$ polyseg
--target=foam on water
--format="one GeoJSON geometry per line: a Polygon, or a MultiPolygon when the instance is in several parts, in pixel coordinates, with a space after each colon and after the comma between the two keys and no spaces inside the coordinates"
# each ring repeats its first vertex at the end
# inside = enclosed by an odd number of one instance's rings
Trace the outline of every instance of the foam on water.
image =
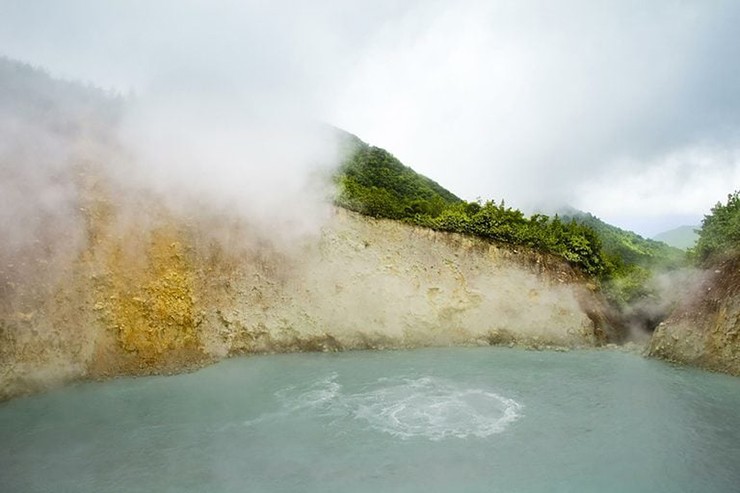
{"type": "Polygon", "coordinates": [[[373,428],[405,439],[417,436],[422,436],[435,441],[448,437],[467,438],[468,436],[485,437],[504,431],[508,425],[520,417],[521,404],[513,400],[483,389],[466,387],[452,382],[427,377],[387,383],[379,388],[360,394],[350,396],[355,416],[368,422],[373,428]]]}
{"type": "MultiPolygon", "coordinates": [[[[522,405],[514,400],[500,395],[489,389],[474,388],[454,382],[432,377],[380,379],[364,386],[361,392],[345,393],[341,384],[337,382],[338,375],[334,373],[302,390],[292,387],[280,390],[275,395],[281,403],[281,409],[274,416],[300,412],[309,415],[337,418],[348,418],[366,422],[370,428],[403,439],[415,437],[424,437],[434,441],[450,437],[465,438],[472,436],[483,438],[502,432],[521,416],[522,405]]],[[[262,417],[246,423],[251,425],[266,418],[262,417]]]]}
{"type": "Polygon", "coordinates": [[[292,412],[304,410],[310,410],[329,413],[338,411],[339,405],[342,401],[342,397],[341,393],[342,387],[336,380],[338,376],[335,372],[330,375],[313,383],[307,390],[303,391],[292,386],[278,391],[275,394],[286,410],[292,412]]]}

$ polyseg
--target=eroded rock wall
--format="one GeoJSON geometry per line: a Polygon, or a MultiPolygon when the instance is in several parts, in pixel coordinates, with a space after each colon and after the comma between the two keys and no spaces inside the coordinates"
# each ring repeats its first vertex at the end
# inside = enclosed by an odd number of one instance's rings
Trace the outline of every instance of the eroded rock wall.
{"type": "Polygon", "coordinates": [[[477,239],[432,231],[388,220],[374,220],[339,209],[330,209],[322,230],[287,244],[273,244],[265,233],[256,234],[241,218],[227,215],[178,215],[154,203],[113,203],[101,183],[86,178],[79,210],[84,217],[86,244],[69,264],[55,269],[56,275],[42,280],[27,279],[4,288],[0,316],[0,396],[4,398],[73,379],[159,372],[175,372],[235,354],[313,350],[326,351],[365,348],[393,348],[470,344],[514,344],[569,347],[594,345],[607,341],[604,307],[595,289],[580,273],[558,258],[529,251],[505,248],[477,239]]]}
{"type": "Polygon", "coordinates": [[[686,295],[678,307],[667,320],[660,324],[653,335],[649,351],[651,356],[740,376],[740,255],[736,255],[718,262],[713,268],[706,271],[704,277],[697,287],[686,295]]]}

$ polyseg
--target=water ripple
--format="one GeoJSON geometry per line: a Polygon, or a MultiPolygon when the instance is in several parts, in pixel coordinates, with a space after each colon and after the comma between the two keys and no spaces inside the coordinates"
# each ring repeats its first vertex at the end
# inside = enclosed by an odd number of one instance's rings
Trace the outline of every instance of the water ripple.
{"type": "Polygon", "coordinates": [[[403,439],[415,437],[424,437],[434,441],[449,438],[486,437],[502,432],[512,423],[521,417],[522,405],[514,400],[485,389],[469,387],[459,383],[431,377],[414,378],[380,379],[364,387],[362,391],[353,393],[345,392],[334,373],[302,390],[291,387],[275,393],[282,406],[280,414],[300,413],[338,418],[344,417],[366,423],[370,428],[403,439]]]}

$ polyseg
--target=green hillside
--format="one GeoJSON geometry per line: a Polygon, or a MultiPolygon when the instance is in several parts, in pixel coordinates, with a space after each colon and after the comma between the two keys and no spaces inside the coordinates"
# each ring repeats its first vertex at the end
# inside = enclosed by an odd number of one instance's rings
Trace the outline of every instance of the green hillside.
{"type": "Polygon", "coordinates": [[[400,220],[432,229],[476,236],[503,243],[524,246],[560,256],[592,275],[599,276],[606,272],[606,264],[602,256],[600,239],[593,229],[574,221],[563,221],[557,217],[551,218],[540,213],[527,218],[521,211],[505,206],[504,202],[466,202],[433,181],[407,167],[385,150],[370,146],[354,136],[347,135],[345,145],[346,159],[337,172],[335,179],[338,186],[337,205],[374,217],[400,220]]]}
{"type": "Polygon", "coordinates": [[[563,218],[575,220],[594,229],[600,236],[605,255],[611,263],[633,264],[648,268],[673,268],[683,265],[685,261],[685,253],[679,249],[671,246],[661,241],[645,238],[631,231],[625,230],[609,224],[589,213],[571,209],[562,215],[563,218]]]}
{"type": "Polygon", "coordinates": [[[740,191],[736,191],[732,194],[728,195],[726,204],[718,203],[712,208],[710,213],[704,217],[696,246],[691,253],[699,263],[704,263],[717,256],[740,252],[740,191]]]}
{"type": "Polygon", "coordinates": [[[687,250],[694,247],[698,239],[698,234],[696,231],[700,226],[693,226],[685,225],[677,228],[666,231],[656,235],[652,239],[663,242],[673,247],[678,248],[683,250],[687,250]]]}
{"type": "Polygon", "coordinates": [[[569,208],[562,217],[574,220],[596,231],[601,240],[603,250],[602,254],[606,263],[605,288],[610,298],[620,304],[628,304],[642,298],[656,297],[657,293],[651,285],[651,279],[655,273],[668,271],[680,268],[687,264],[687,256],[684,251],[659,241],[644,238],[636,233],[613,226],[588,213],[569,208]]]}
{"type": "Polygon", "coordinates": [[[434,181],[413,171],[384,149],[368,145],[355,136],[338,130],[343,138],[343,153],[346,157],[337,174],[340,193],[336,201],[343,207],[371,216],[398,219],[412,217],[417,214],[437,216],[449,205],[461,202],[461,199],[434,181]]]}

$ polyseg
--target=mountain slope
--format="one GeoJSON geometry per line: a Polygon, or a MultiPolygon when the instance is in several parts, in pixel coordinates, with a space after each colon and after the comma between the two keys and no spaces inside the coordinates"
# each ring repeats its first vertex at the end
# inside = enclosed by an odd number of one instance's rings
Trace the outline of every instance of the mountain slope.
{"type": "Polygon", "coordinates": [[[592,276],[598,276],[606,272],[599,237],[590,227],[573,221],[567,222],[540,214],[527,217],[519,210],[492,201],[467,203],[433,181],[405,166],[385,150],[370,146],[356,137],[347,134],[345,139],[346,159],[337,172],[335,179],[339,191],[335,201],[339,206],[377,218],[389,218],[436,230],[474,236],[512,247],[524,247],[560,256],[592,276]]]}
{"type": "Polygon", "coordinates": [[[95,87],[75,82],[56,79],[41,69],[27,64],[0,56],[0,106],[3,119],[21,120],[70,137],[76,135],[91,121],[111,123],[120,115],[123,99],[116,94],[107,92],[95,87]]]}
{"type": "Polygon", "coordinates": [[[625,264],[632,264],[647,268],[666,267],[677,267],[683,265],[685,255],[682,251],[663,242],[644,238],[636,233],[609,224],[589,213],[573,209],[569,209],[562,214],[563,218],[575,220],[594,229],[600,236],[605,254],[614,262],[619,262],[625,264]]]}
{"type": "Polygon", "coordinates": [[[578,222],[595,230],[602,242],[603,255],[606,265],[602,286],[607,297],[620,308],[629,325],[651,331],[670,311],[675,302],[675,295],[664,289],[659,279],[686,266],[689,260],[685,252],[661,242],[645,238],[631,231],[624,230],[603,221],[589,213],[570,208],[564,211],[564,217],[578,222]]]}
{"type": "Polygon", "coordinates": [[[698,234],[696,231],[700,226],[693,226],[685,225],[658,234],[653,237],[654,240],[663,242],[670,246],[684,250],[687,250],[694,247],[698,239],[698,234]]]}
{"type": "Polygon", "coordinates": [[[434,181],[418,173],[403,164],[388,151],[367,144],[355,136],[337,129],[342,141],[343,154],[347,156],[337,171],[336,178],[340,191],[337,202],[341,206],[370,216],[399,219],[417,214],[436,216],[448,205],[460,202],[462,200],[434,181]]]}

